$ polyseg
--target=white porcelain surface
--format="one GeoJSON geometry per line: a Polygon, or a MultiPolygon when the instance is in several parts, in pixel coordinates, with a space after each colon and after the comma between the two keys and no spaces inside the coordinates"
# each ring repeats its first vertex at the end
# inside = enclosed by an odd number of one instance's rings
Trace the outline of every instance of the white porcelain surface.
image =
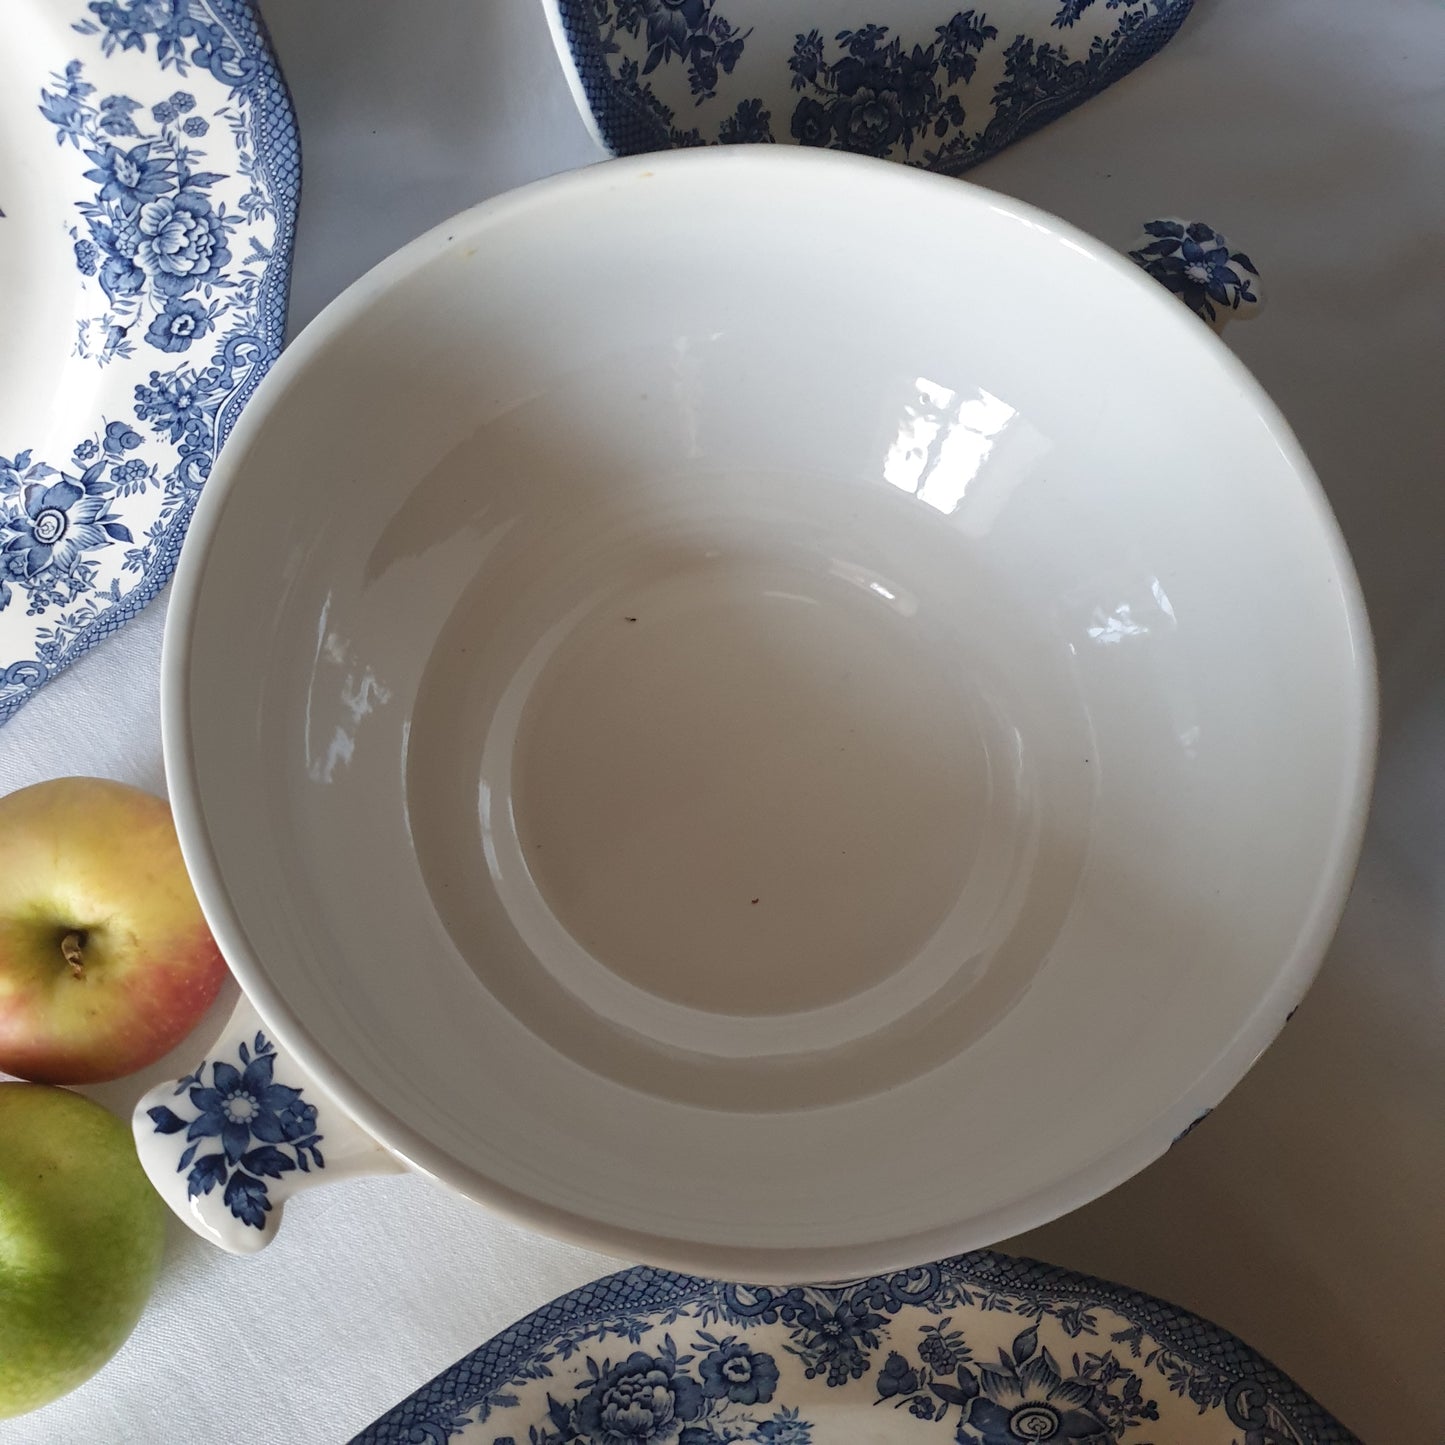
{"type": "Polygon", "coordinates": [[[373,272],[297,341],[242,423],[202,507],[177,589],[167,650],[168,770],[190,864],[227,957],[280,1040],[379,1138],[427,1172],[544,1227],[656,1260],[757,1276],[840,1276],[986,1242],[1083,1202],[1150,1160],[1241,1075],[1300,997],[1330,935],[1355,853],[1372,749],[1370,649],[1347,558],[1302,456],[1272,408],[1227,350],[1125,261],[1039,213],[966,185],[843,157],[753,152],[618,162],[501,199],[451,221],[373,272]]]}

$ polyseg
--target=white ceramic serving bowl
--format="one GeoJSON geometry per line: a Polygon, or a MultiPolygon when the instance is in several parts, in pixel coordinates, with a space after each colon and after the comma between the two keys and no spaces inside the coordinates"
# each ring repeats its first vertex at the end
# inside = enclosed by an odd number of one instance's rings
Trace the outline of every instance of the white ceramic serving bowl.
{"type": "Polygon", "coordinates": [[[1082,1204],[1146,1164],[1237,1081],[1301,999],[1332,933],[1356,856],[1375,741],[1372,650],[1350,562],[1308,462],[1262,390],[1206,327],[1121,257],[1051,217],[968,184],[852,157],[761,147],[615,161],[502,196],[423,236],[351,288],[293,343],[241,418],[199,506],[171,602],[164,671],[168,773],[185,853],[216,937],[250,998],[300,1068],[392,1154],[457,1189],[537,1226],[618,1253],[728,1277],[810,1279],[859,1275],[994,1241],[1082,1204]]]}

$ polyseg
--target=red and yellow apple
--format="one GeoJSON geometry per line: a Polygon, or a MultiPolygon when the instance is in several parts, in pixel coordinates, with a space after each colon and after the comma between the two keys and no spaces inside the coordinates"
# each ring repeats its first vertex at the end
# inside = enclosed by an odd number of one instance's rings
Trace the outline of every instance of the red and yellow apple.
{"type": "Polygon", "coordinates": [[[75,777],[42,782],[0,798],[0,1070],[28,1080],[56,1084],[94,1083],[122,1077],[154,1062],[185,1037],[212,1002],[226,973],[225,964],[207,927],[184,866],[169,806],[163,799],[111,780],[75,777]]]}

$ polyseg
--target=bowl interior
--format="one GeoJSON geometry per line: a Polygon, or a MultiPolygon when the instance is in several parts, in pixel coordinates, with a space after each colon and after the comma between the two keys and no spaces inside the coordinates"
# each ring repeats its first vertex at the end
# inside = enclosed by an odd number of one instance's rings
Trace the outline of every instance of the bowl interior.
{"type": "Polygon", "coordinates": [[[981,1244],[1070,1207],[1136,1169],[1235,1081],[1304,990],[1334,920],[1356,845],[1370,753],[1371,665],[1350,567],[1306,463],[1257,386],[1194,318],[1123,262],[1061,224],[977,188],[883,165],[781,149],[619,161],[490,202],[415,243],[353,288],[288,351],[238,427],[196,520],[168,640],[168,744],[187,851],[227,957],[282,1036],[386,1143],[468,1192],[618,1251],[734,1274],[844,1275],[981,1244]]]}

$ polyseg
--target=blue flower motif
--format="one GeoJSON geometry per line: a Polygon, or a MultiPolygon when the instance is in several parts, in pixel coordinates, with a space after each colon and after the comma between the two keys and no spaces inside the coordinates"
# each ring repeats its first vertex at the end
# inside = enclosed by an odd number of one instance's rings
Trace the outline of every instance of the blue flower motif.
{"type": "Polygon", "coordinates": [[[936,27],[934,42],[926,46],[915,44],[909,51],[887,26],[873,24],[837,33],[844,53],[830,63],[821,34],[816,30],[796,36],[790,64],[793,88],[804,92],[795,106],[790,128],[794,138],[805,145],[831,146],[884,157],[900,145],[906,156],[924,134],[940,138],[964,123],[961,101],[945,87],[971,77],[978,53],[998,32],[971,11],[958,13],[945,25],[936,27]]]}
{"type": "Polygon", "coordinates": [[[702,1386],[678,1370],[675,1359],[665,1354],[655,1357],[639,1351],[620,1364],[602,1371],[590,1391],[575,1407],[578,1431],[596,1445],[643,1445],[647,1442],[672,1440],[679,1433],[684,1423],[698,1419],[706,1412],[702,1386]]]}
{"type": "Polygon", "coordinates": [[[838,1300],[834,1308],[819,1304],[813,1311],[804,1336],[802,1353],[809,1379],[825,1373],[829,1387],[843,1385],[851,1378],[861,1378],[868,1368],[867,1350],[878,1346],[877,1331],[886,1321],[862,1301],[846,1299],[838,1300]]]}
{"type": "Polygon", "coordinates": [[[183,130],[186,135],[195,138],[203,137],[209,131],[209,122],[202,117],[198,116],[189,116],[184,123],[183,130]]]}
{"type": "Polygon", "coordinates": [[[193,1087],[189,1092],[190,1101],[202,1112],[189,1125],[186,1136],[189,1141],[208,1135],[219,1137],[228,1164],[238,1164],[253,1139],[273,1144],[299,1138],[314,1128],[316,1113],[314,1106],[300,1104],[301,1090],[273,1082],[274,1053],[259,1053],[245,1065],[244,1073],[223,1060],[213,1063],[213,1087],[193,1087]]]}
{"type": "Polygon", "coordinates": [[[214,404],[209,397],[209,389],[194,372],[180,371],[164,376],[152,371],[149,384],[136,386],[136,416],[141,420],[151,422],[154,429],[176,442],[186,435],[199,439],[207,429],[214,404]]]}
{"type": "Polygon", "coordinates": [[[721,1341],[720,1347],[704,1357],[699,1367],[704,1397],[718,1399],[725,1398],[735,1404],[753,1405],[767,1402],[772,1399],[779,1376],[778,1368],[771,1354],[751,1352],[746,1344],[732,1339],[721,1341]]]}
{"type": "Polygon", "coordinates": [[[721,144],[736,144],[767,143],[773,140],[770,124],[772,114],[764,108],[761,99],[746,99],[740,102],[735,113],[721,124],[719,131],[719,139],[721,144]]]}
{"type": "Polygon", "coordinates": [[[168,102],[161,102],[151,107],[151,114],[156,123],[165,124],[175,119],[177,114],[173,105],[168,102]]]}
{"type": "Polygon", "coordinates": [[[835,124],[839,137],[849,149],[881,156],[902,137],[904,126],[903,118],[895,96],[885,91],[861,86],[847,94],[846,104],[840,105],[835,124]]]}
{"type": "Polygon", "coordinates": [[[175,1093],[185,1092],[198,1114],[188,1122],[165,1105],[147,1109],[156,1133],[168,1135],[184,1132],[187,1146],[180,1156],[177,1171],[187,1171],[188,1197],[204,1196],[223,1185],[223,1200],[233,1216],[255,1229],[265,1228],[265,1215],[273,1208],[266,1179],[278,1179],[288,1172],[324,1167],[316,1107],[304,1101],[301,1089],[274,1082],[275,1048],[262,1033],[254,1035],[254,1051],[243,1041],[237,1051],[242,1068],[221,1059],[211,1063],[212,1084],[202,1084],[205,1065],[178,1083],[175,1093]],[[221,1151],[197,1155],[203,1140],[218,1139],[221,1151]]]}
{"type": "Polygon", "coordinates": [[[142,206],[135,221],[137,234],[136,261],[157,288],[173,296],[182,294],[204,281],[215,281],[230,258],[223,228],[207,197],[195,191],[183,191],[174,196],[161,198],[142,206]]]}
{"type": "Polygon", "coordinates": [[[149,344],[164,351],[173,353],[185,351],[194,341],[212,328],[211,318],[204,304],[193,299],[174,297],[168,301],[165,310],[154,318],[147,329],[145,338],[149,344]]]}
{"type": "MultiPolygon", "coordinates": [[[[29,579],[28,560],[23,552],[0,551],[0,577],[23,582],[29,579]]],[[[0,603],[0,609],[9,602],[10,588],[0,581],[0,596],[4,596],[4,603],[0,603]]]]}
{"type": "Polygon", "coordinates": [[[154,479],[154,467],[141,458],[134,458],[112,467],[111,478],[116,494],[121,497],[127,497],[145,490],[154,479]]]}
{"type": "Polygon", "coordinates": [[[1144,229],[1151,240],[1128,255],[1207,321],[1217,320],[1219,307],[1232,312],[1260,300],[1252,285],[1259,275],[1248,255],[1231,251],[1225,238],[1205,223],[1158,220],[1147,223],[1144,229]]]}
{"type": "Polygon", "coordinates": [[[73,250],[77,267],[83,275],[90,276],[96,274],[98,253],[94,242],[88,239],[82,239],[75,242],[73,250]]]}
{"type": "Polygon", "coordinates": [[[832,133],[832,121],[828,110],[819,102],[809,97],[804,97],[797,103],[791,120],[790,131],[794,139],[805,145],[826,146],[832,133]]]}
{"type": "MultiPolygon", "coordinates": [[[[860,23],[858,6],[838,21],[857,28],[797,32],[789,63],[791,88],[812,104],[791,115],[788,131],[798,142],[879,153],[957,175],[1108,86],[1160,49],[1174,34],[1194,0],[1105,0],[1053,0],[1034,6],[1015,6],[1017,25],[1001,35],[980,8],[962,9],[934,28],[932,37],[908,25],[908,49],[886,24],[860,23]],[[991,91],[966,93],[986,49],[991,51],[991,91]],[[1050,25],[1060,34],[1081,35],[1072,55],[1062,44],[1037,43],[1050,25]],[[849,59],[862,63],[850,82],[839,68],[849,59]],[[828,114],[826,126],[813,106],[828,114]]],[[[626,156],[681,145],[739,142],[736,111],[745,88],[735,84],[730,94],[719,76],[732,74],[750,31],[736,30],[723,14],[731,0],[559,0],[563,23],[591,110],[611,150],[626,156]],[[685,63],[690,89],[697,102],[726,100],[699,111],[693,129],[678,126],[675,111],[645,79],[675,61],[685,63]]],[[[671,101],[676,81],[670,74],[659,88],[671,101]]],[[[893,12],[881,4],[875,13],[891,21],[893,12]]],[[[752,94],[759,106],[773,98],[752,94]]]]}
{"type": "Polygon", "coordinates": [[[86,178],[100,184],[99,200],[117,202],[128,210],[137,208],[167,193],[173,188],[174,175],[170,159],[164,155],[153,156],[154,142],[146,141],[125,151],[111,144],[103,150],[87,150],[86,155],[94,164],[94,168],[84,173],[86,178]]]}
{"type": "Polygon", "coordinates": [[[24,488],[22,514],[8,518],[3,525],[11,535],[4,545],[10,575],[32,577],[49,568],[67,574],[84,551],[108,545],[114,540],[133,541],[128,528],[108,518],[106,495],[90,486],[98,465],[78,480],[63,476],[53,483],[34,482],[24,488]]]}
{"type": "Polygon", "coordinates": [[[993,1368],[979,1371],[980,1393],[972,1399],[955,1436],[960,1445],[1065,1445],[1069,1442],[1085,1442],[1089,1445],[1111,1445],[1114,1436],[1107,1423],[1093,1410],[1094,1388],[1080,1381],[1065,1381],[1046,1352],[1039,1352],[1011,1371],[993,1368]]]}
{"type": "Polygon", "coordinates": [[[176,113],[183,114],[190,112],[194,108],[196,103],[193,95],[186,91],[176,91],[169,98],[169,103],[176,113]]]}
{"type": "MultiPolygon", "coordinates": [[[[686,56],[690,33],[700,25],[707,13],[707,0],[642,0],[649,46],[663,51],[659,61],[673,55],[686,56]]],[[[659,62],[653,61],[646,67],[650,70],[659,62]]]]}

